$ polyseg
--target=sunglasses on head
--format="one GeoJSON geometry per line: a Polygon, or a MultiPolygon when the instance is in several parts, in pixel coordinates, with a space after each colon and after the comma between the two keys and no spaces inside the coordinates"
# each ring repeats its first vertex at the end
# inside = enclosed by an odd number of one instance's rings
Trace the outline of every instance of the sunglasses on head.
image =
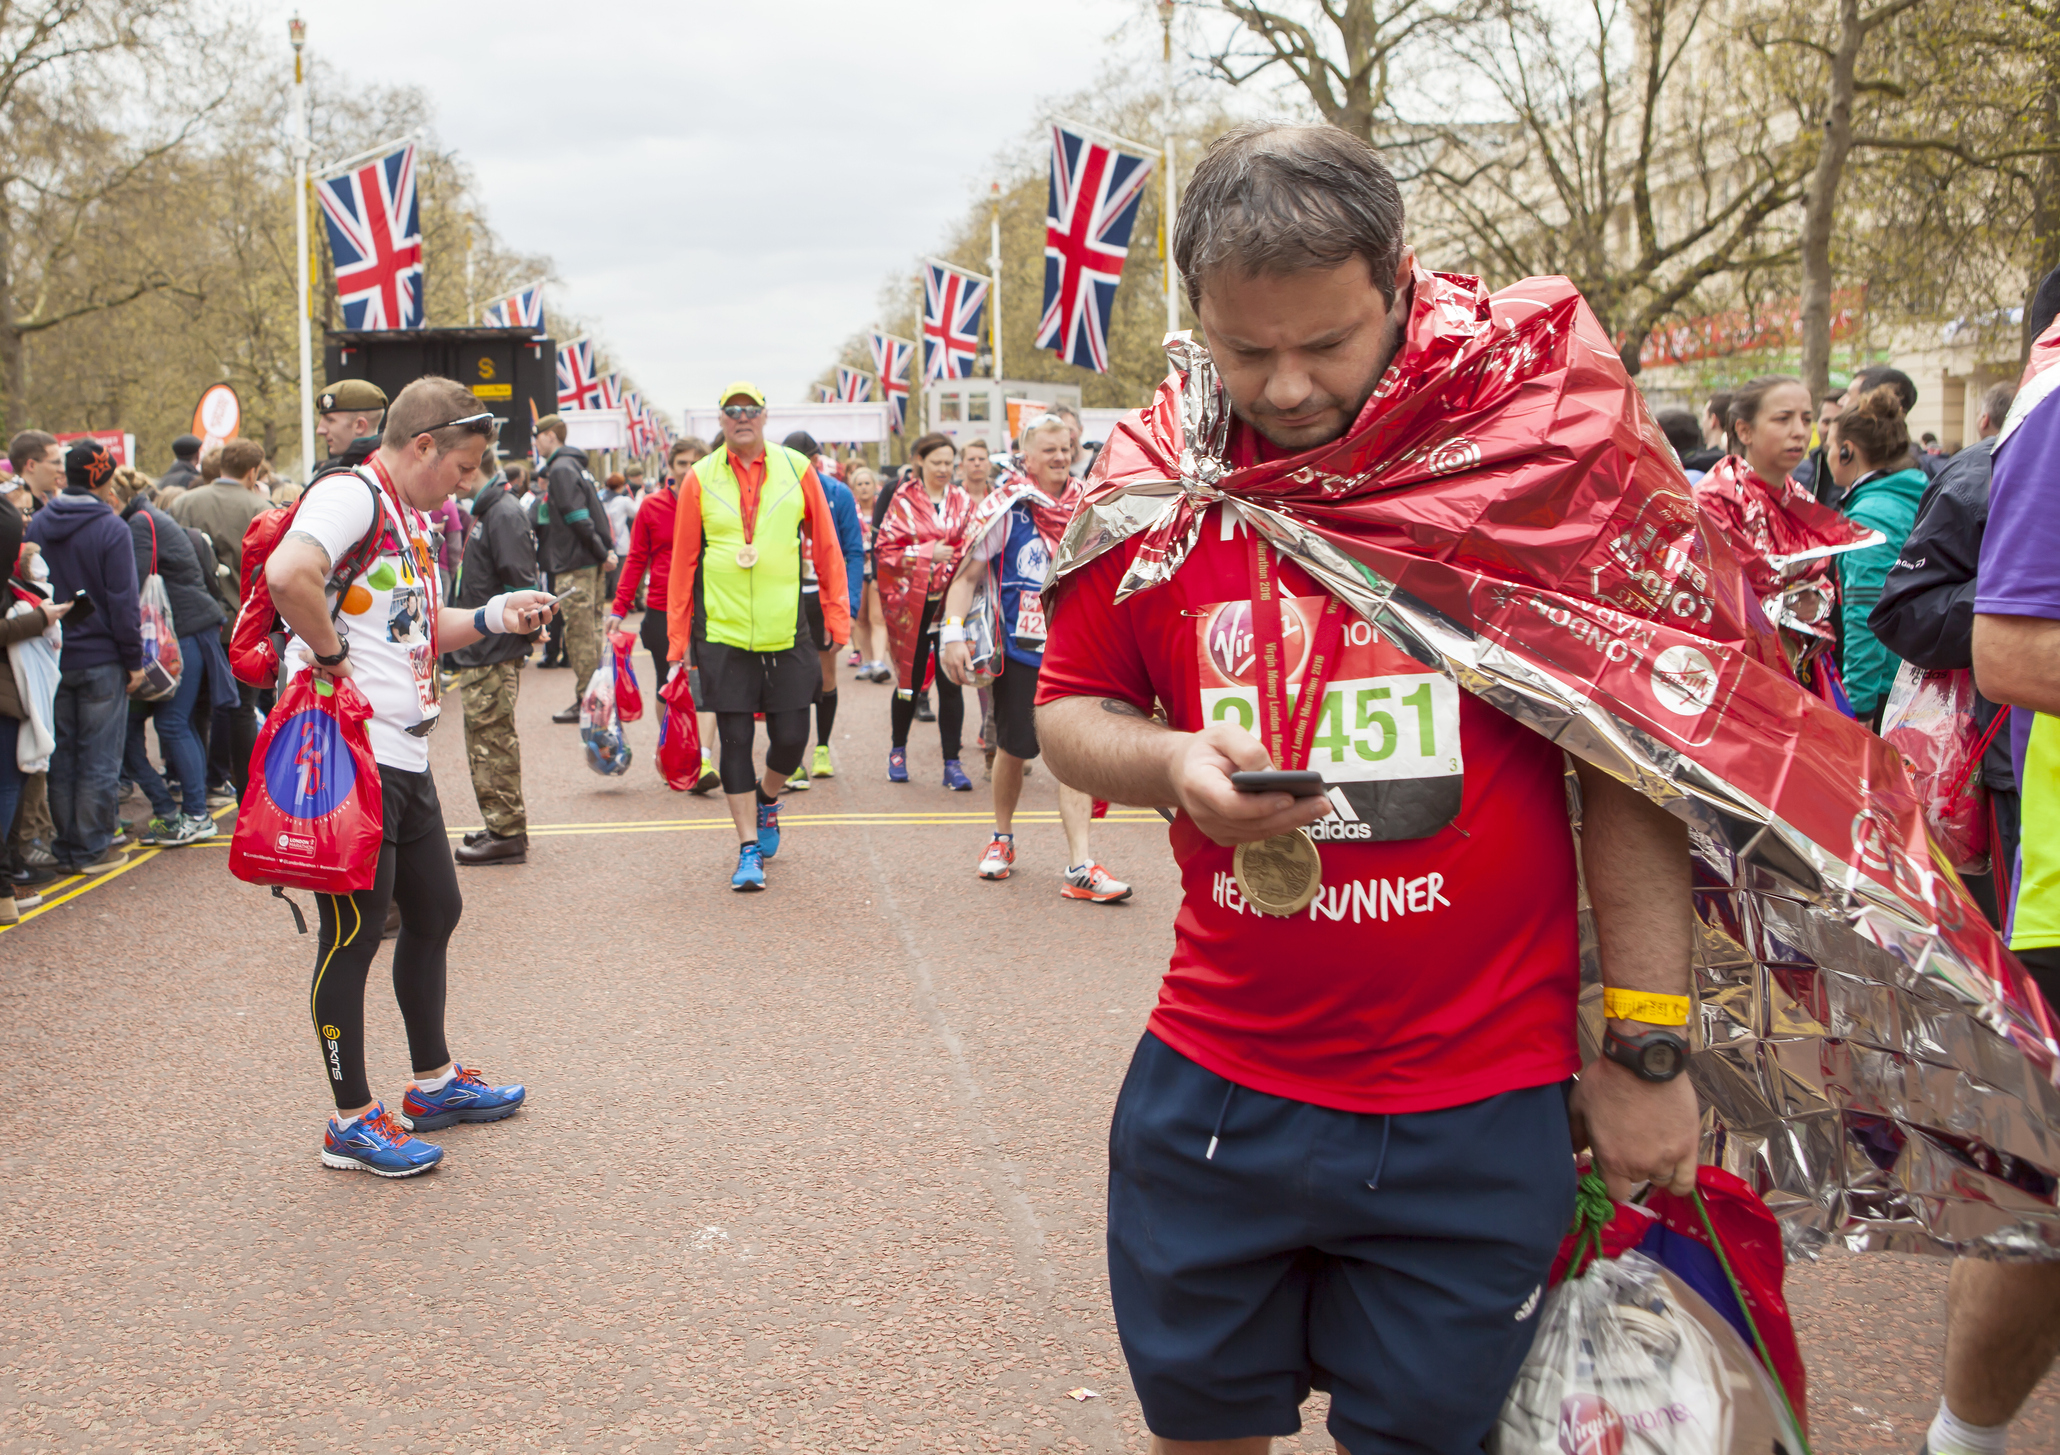
{"type": "Polygon", "coordinates": [[[480,412],[420,430],[418,434],[433,434],[441,430],[451,428],[465,428],[471,433],[481,434],[490,439],[497,437],[499,422],[498,418],[490,412],[480,412]]]}
{"type": "Polygon", "coordinates": [[[740,421],[758,419],[764,412],[764,407],[760,405],[724,405],[721,412],[728,418],[740,421]]]}

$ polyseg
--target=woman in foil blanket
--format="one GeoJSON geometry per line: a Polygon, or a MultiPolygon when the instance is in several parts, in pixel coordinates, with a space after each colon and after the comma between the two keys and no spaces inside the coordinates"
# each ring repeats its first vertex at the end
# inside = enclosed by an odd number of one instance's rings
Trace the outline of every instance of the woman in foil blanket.
{"type": "Polygon", "coordinates": [[[898,684],[891,708],[892,735],[888,766],[889,782],[907,783],[907,742],[918,698],[936,678],[938,720],[943,760],[943,786],[953,791],[970,791],[972,785],[959,762],[965,710],[961,687],[936,673],[937,633],[945,594],[963,551],[973,503],[966,491],[952,481],[957,452],[949,437],[935,432],[917,440],[910,451],[917,464],[919,489],[905,486],[896,492],[878,528],[874,548],[878,587],[898,684]]]}
{"type": "Polygon", "coordinates": [[[1788,477],[1808,451],[1811,414],[1809,389],[1793,375],[1756,377],[1730,396],[1729,427],[1735,449],[1692,486],[1699,510],[1716,524],[1744,566],[1749,586],[1779,633],[1783,649],[1800,682],[1819,696],[1851,714],[1835,660],[1839,579],[1835,556],[1880,542],[1878,534],[1822,505],[1788,477]]]}

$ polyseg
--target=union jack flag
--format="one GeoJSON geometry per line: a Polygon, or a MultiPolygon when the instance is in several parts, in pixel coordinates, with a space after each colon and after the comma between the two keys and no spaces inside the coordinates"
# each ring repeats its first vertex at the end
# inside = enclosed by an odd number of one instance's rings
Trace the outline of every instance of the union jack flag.
{"type": "Polygon", "coordinates": [[[1044,305],[1036,346],[1050,349],[1067,362],[1102,373],[1108,372],[1108,323],[1144,186],[1154,167],[1154,161],[1087,138],[1054,123],[1048,194],[1044,305]]]}
{"type": "Polygon", "coordinates": [[[817,384],[812,387],[816,397],[814,402],[821,403],[834,402],[835,394],[831,387],[827,385],[817,384]]]}
{"type": "Polygon", "coordinates": [[[602,385],[595,373],[592,340],[581,338],[559,346],[557,357],[558,405],[559,409],[585,409],[601,407],[599,402],[602,385]]]}
{"type": "Polygon", "coordinates": [[[633,389],[622,391],[621,406],[627,414],[629,447],[630,453],[637,455],[647,454],[653,449],[644,403],[639,393],[633,389]]]}
{"type": "Polygon", "coordinates": [[[618,375],[611,373],[600,377],[600,388],[597,407],[604,409],[619,409],[624,407],[624,396],[618,375]]]}
{"type": "Polygon", "coordinates": [[[484,309],[483,324],[488,327],[527,327],[540,331],[544,329],[543,283],[538,283],[496,299],[484,309]]]}
{"type": "Polygon", "coordinates": [[[414,329],[424,325],[423,257],[415,167],[415,146],[411,142],[394,152],[338,176],[322,179],[316,187],[331,244],[338,294],[347,330],[414,329]]]}
{"type": "Polygon", "coordinates": [[[835,396],[840,402],[864,402],[870,397],[873,376],[851,367],[838,365],[835,396]]]}
{"type": "Polygon", "coordinates": [[[900,433],[905,422],[909,397],[910,373],[916,350],[914,342],[875,330],[869,334],[868,343],[876,374],[880,380],[884,399],[895,408],[892,430],[900,433]]]}
{"type": "Polygon", "coordinates": [[[926,260],[924,267],[925,303],[922,322],[923,374],[924,380],[971,377],[978,351],[981,319],[991,280],[934,260],[926,260]]]}

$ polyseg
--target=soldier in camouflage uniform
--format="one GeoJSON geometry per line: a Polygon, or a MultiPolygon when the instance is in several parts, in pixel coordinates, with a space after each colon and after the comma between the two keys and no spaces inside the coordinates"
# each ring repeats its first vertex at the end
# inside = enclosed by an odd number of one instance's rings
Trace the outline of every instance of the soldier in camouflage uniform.
{"type": "Polygon", "coordinates": [[[545,415],[535,426],[538,452],[546,457],[538,485],[543,494],[536,532],[540,564],[551,576],[553,591],[571,597],[561,604],[566,658],[574,672],[575,697],[570,705],[552,716],[553,723],[570,724],[579,720],[579,705],[600,659],[602,621],[606,605],[602,593],[603,575],[617,565],[612,528],[583,451],[566,444],[567,427],[559,415],[545,415]]]}
{"type": "MultiPolygon", "coordinates": [[[[530,639],[511,633],[487,637],[452,654],[464,714],[468,767],[485,828],[469,835],[453,854],[460,865],[526,862],[526,811],[522,791],[520,746],[515,724],[520,672],[529,651],[530,639]]],[[[473,500],[474,527],[465,547],[452,606],[476,610],[501,591],[534,587],[537,569],[535,540],[524,512],[490,455],[482,461],[482,474],[492,474],[473,500]]]]}

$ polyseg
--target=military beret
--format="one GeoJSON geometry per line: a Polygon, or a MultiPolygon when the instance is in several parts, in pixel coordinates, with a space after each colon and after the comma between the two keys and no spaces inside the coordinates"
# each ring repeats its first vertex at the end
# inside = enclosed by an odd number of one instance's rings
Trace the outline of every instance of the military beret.
{"type": "Polygon", "coordinates": [[[387,396],[376,386],[366,381],[353,379],[337,382],[317,397],[316,412],[320,414],[382,410],[388,405],[387,396]]]}

